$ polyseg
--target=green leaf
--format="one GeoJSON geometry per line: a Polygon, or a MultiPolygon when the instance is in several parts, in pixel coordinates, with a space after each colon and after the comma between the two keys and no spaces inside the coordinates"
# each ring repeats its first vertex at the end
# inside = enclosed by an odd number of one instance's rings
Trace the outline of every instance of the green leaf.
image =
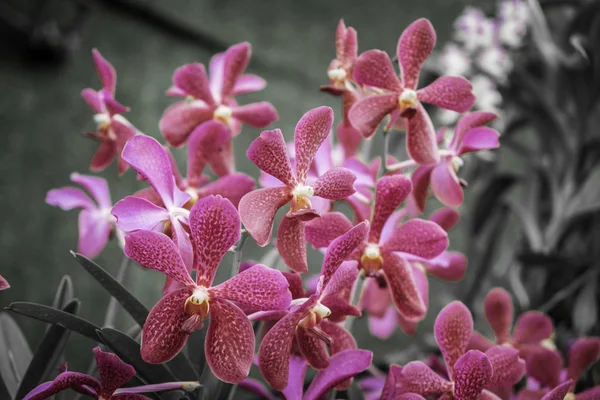
{"type": "Polygon", "coordinates": [[[72,252],[73,255],[82,267],[99,282],[111,296],[115,298],[140,326],[143,326],[149,312],[146,307],[105,270],[92,261],[80,254],[72,252]]]}
{"type": "MultiPolygon", "coordinates": [[[[51,325],[37,349],[21,383],[16,398],[18,399],[22,398],[46,378],[52,375],[53,372],[58,372],[57,368],[61,358],[69,336],[71,331],[60,325],[51,325]]],[[[80,304],[79,300],[75,299],[69,302],[63,309],[65,313],[77,314],[80,304]]]]}
{"type": "Polygon", "coordinates": [[[74,294],[72,281],[69,275],[65,274],[63,277],[57,289],[55,297],[53,303],[53,308],[60,309],[64,309],[67,305],[67,304],[71,303],[74,298],[74,294]]]}
{"type": "Polygon", "coordinates": [[[11,316],[5,313],[0,313],[0,375],[11,398],[15,398],[20,384],[32,359],[32,354],[29,345],[20,328],[11,316]]]}
{"type": "Polygon", "coordinates": [[[96,332],[100,328],[93,323],[69,313],[39,304],[27,302],[14,302],[9,305],[6,310],[33,318],[47,323],[60,325],[70,330],[78,333],[94,341],[99,341],[96,332]]]}

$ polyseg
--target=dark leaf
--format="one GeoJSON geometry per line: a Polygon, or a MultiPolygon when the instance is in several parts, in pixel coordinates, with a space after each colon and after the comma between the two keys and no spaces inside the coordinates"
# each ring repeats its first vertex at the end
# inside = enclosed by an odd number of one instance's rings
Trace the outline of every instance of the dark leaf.
{"type": "Polygon", "coordinates": [[[131,316],[141,327],[144,324],[149,311],[147,309],[142,303],[138,300],[114,278],[105,270],[87,258],[77,253],[72,252],[73,255],[82,267],[96,279],[105,289],[110,295],[116,299],[131,316]]]}
{"type": "MultiPolygon", "coordinates": [[[[59,373],[57,369],[69,336],[71,331],[60,325],[51,325],[37,349],[21,383],[16,398],[18,399],[22,398],[44,380],[53,374],[59,373]]],[[[80,304],[79,300],[73,299],[63,309],[63,311],[72,314],[76,314],[80,304]]]]}
{"type": "Polygon", "coordinates": [[[593,169],[592,169],[579,190],[571,200],[567,207],[567,214],[571,217],[597,211],[600,211],[600,165],[598,165],[593,169]]]}
{"type": "Polygon", "coordinates": [[[0,313],[0,373],[6,389],[12,398],[15,398],[17,391],[32,358],[32,354],[28,343],[19,327],[11,316],[6,313],[0,313]]]}
{"type": "Polygon", "coordinates": [[[55,297],[53,303],[53,308],[59,309],[63,309],[73,300],[74,296],[73,286],[72,281],[69,275],[64,275],[57,289],[55,297]]]}
{"type": "Polygon", "coordinates": [[[206,365],[204,370],[200,379],[200,384],[202,385],[204,398],[206,400],[210,399],[227,400],[229,396],[230,391],[233,389],[233,385],[229,383],[226,383],[220,380],[215,376],[207,365],[206,365]]]}
{"type": "Polygon", "coordinates": [[[499,175],[490,180],[479,196],[473,208],[472,214],[472,227],[471,225],[472,236],[478,236],[482,229],[487,223],[494,212],[499,209],[498,205],[502,200],[503,195],[518,181],[517,176],[505,174],[503,175],[499,175]]]}
{"type": "Polygon", "coordinates": [[[43,305],[29,302],[13,302],[5,309],[14,313],[21,314],[48,323],[60,325],[70,330],[78,333],[95,341],[99,340],[96,331],[100,328],[91,322],[66,312],[43,305]]]}
{"type": "Polygon", "coordinates": [[[573,324],[575,329],[578,334],[587,335],[597,322],[597,317],[598,309],[596,301],[597,285],[597,279],[590,279],[583,287],[578,295],[573,308],[573,324]]]}
{"type": "Polygon", "coordinates": [[[187,351],[188,357],[191,363],[196,371],[204,371],[206,363],[204,348],[204,343],[206,335],[208,323],[203,328],[194,332],[189,336],[188,341],[186,345],[185,351],[187,351]]]}

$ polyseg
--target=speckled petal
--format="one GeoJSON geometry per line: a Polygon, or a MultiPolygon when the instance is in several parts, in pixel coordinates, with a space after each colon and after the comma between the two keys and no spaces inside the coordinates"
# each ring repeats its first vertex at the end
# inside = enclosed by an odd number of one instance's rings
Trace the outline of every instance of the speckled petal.
{"type": "Polygon", "coordinates": [[[434,29],[429,20],[423,18],[414,22],[405,29],[399,40],[397,48],[397,55],[401,69],[401,76],[404,87],[412,89],[415,89],[418,83],[420,71],[423,65],[434,49],[436,41],[436,34],[434,29]]]}
{"type": "Polygon", "coordinates": [[[106,397],[107,399],[119,388],[129,381],[136,373],[135,369],[130,365],[123,362],[114,354],[101,351],[99,347],[95,347],[93,350],[97,368],[100,376],[101,386],[102,387],[100,395],[106,397]]]}
{"type": "Polygon", "coordinates": [[[293,271],[299,273],[304,273],[308,272],[308,267],[306,255],[306,242],[304,234],[304,222],[299,218],[284,216],[282,219],[278,229],[276,245],[281,258],[288,267],[293,271]]]}
{"type": "Polygon", "coordinates": [[[512,327],[513,315],[513,304],[510,294],[505,290],[501,288],[494,288],[487,295],[484,302],[484,311],[487,319],[496,337],[497,344],[502,344],[508,342],[510,338],[510,332],[512,327]]]}
{"type": "Polygon", "coordinates": [[[339,212],[331,212],[321,215],[321,218],[316,218],[310,221],[305,224],[305,233],[307,242],[316,248],[326,248],[335,239],[352,229],[353,225],[352,224],[345,215],[339,212]]]}
{"type": "Polygon", "coordinates": [[[420,214],[424,212],[429,193],[430,177],[434,166],[430,165],[423,165],[416,168],[413,172],[411,178],[413,189],[408,203],[411,208],[411,214],[420,214]]]}
{"type": "Polygon", "coordinates": [[[334,200],[341,200],[355,193],[354,183],[356,179],[355,175],[351,170],[341,167],[329,169],[326,173],[319,177],[313,185],[314,195],[327,199],[334,200]]]}
{"type": "Polygon", "coordinates": [[[409,263],[402,257],[395,253],[385,253],[383,257],[383,270],[389,289],[391,292],[393,301],[399,313],[406,318],[415,319],[420,319],[426,314],[426,306],[421,297],[418,289],[409,263]]]}
{"type": "Polygon", "coordinates": [[[473,105],[475,101],[475,97],[472,91],[472,86],[470,82],[463,77],[457,76],[442,76],[426,87],[417,92],[419,100],[425,103],[432,104],[442,108],[454,111],[459,113],[463,113],[469,110],[473,105]]]}
{"type": "Polygon", "coordinates": [[[375,134],[378,127],[384,117],[392,112],[398,105],[397,93],[390,93],[388,94],[376,95],[370,96],[360,100],[353,105],[350,110],[348,116],[350,123],[361,133],[364,138],[370,138],[375,134]]]}
{"type": "MultiPolygon", "coordinates": [[[[563,400],[569,391],[572,382],[573,381],[569,380],[559,385],[542,397],[541,400],[563,400]]],[[[575,398],[579,400],[583,400],[579,393],[575,398]]],[[[594,397],[589,397],[590,400],[594,399],[594,397]]]]}
{"type": "Polygon", "coordinates": [[[380,238],[381,232],[386,222],[390,216],[396,209],[407,197],[410,193],[412,188],[411,180],[401,175],[391,175],[380,178],[377,182],[375,196],[375,204],[373,214],[371,221],[371,229],[369,233],[369,241],[376,244],[380,238]]]}
{"type": "Polygon", "coordinates": [[[534,311],[529,311],[522,314],[516,321],[513,332],[513,345],[517,346],[524,344],[536,344],[545,339],[549,338],[554,330],[554,325],[551,319],[546,315],[540,312],[534,311]]]}
{"type": "Polygon", "coordinates": [[[232,108],[232,114],[233,118],[237,119],[255,128],[264,128],[266,127],[278,119],[278,114],[274,106],[268,102],[264,101],[235,107],[232,108]]]}
{"type": "Polygon", "coordinates": [[[403,392],[416,393],[425,397],[442,394],[452,390],[452,383],[444,379],[439,375],[434,372],[431,368],[424,363],[419,361],[413,361],[415,362],[410,362],[403,367],[401,372],[398,377],[399,382],[403,392]]]}
{"type": "Polygon", "coordinates": [[[159,125],[160,130],[165,139],[171,146],[178,147],[182,146],[187,140],[192,131],[198,126],[204,122],[210,120],[213,116],[214,108],[207,106],[204,102],[198,101],[192,102],[180,101],[168,107],[163,114],[160,120],[159,125]]]}
{"type": "Polygon", "coordinates": [[[249,62],[251,53],[250,44],[247,42],[243,42],[230,47],[224,54],[223,59],[223,70],[221,93],[221,98],[223,102],[227,102],[232,96],[237,79],[243,74],[249,62]]]}
{"type": "Polygon", "coordinates": [[[315,369],[320,370],[327,368],[329,365],[329,356],[325,342],[305,328],[299,327],[296,330],[296,342],[299,350],[310,366],[315,369]]]}
{"type": "Polygon", "coordinates": [[[240,238],[241,225],[238,213],[230,201],[219,196],[210,196],[201,199],[195,204],[190,212],[189,221],[190,232],[194,253],[194,267],[197,271],[196,283],[207,287],[211,285],[220,261],[227,252],[240,238]]]}
{"type": "Polygon", "coordinates": [[[412,219],[395,229],[391,237],[383,246],[384,251],[397,251],[407,253],[428,259],[434,258],[442,253],[449,245],[447,234],[440,226],[433,222],[419,219],[412,219]]]}
{"type": "Polygon", "coordinates": [[[254,179],[247,175],[242,173],[234,173],[221,177],[213,182],[207,184],[198,189],[198,197],[204,197],[214,195],[220,195],[230,201],[236,207],[238,206],[241,199],[244,195],[254,190],[256,186],[254,179]]]}
{"type": "Polygon", "coordinates": [[[293,188],[296,184],[287,150],[287,146],[282,133],[278,128],[274,130],[263,131],[260,136],[251,143],[246,154],[249,159],[263,171],[276,178],[284,184],[293,188]]]}
{"type": "Polygon", "coordinates": [[[172,79],[175,86],[194,98],[205,102],[210,105],[214,105],[214,100],[210,91],[209,83],[204,64],[197,63],[185,65],[176,69],[172,79]]]}
{"type": "Polygon", "coordinates": [[[305,183],[307,173],[318,149],[329,134],[333,125],[334,116],[333,111],[330,107],[323,106],[307,111],[299,121],[296,127],[294,136],[296,165],[296,178],[299,183],[305,183]]]}
{"type": "Polygon", "coordinates": [[[280,208],[291,200],[292,196],[288,186],[270,188],[258,189],[249,193],[242,197],[239,204],[239,209],[241,220],[244,226],[255,240],[259,246],[263,247],[267,245],[271,239],[271,237],[275,215],[280,208]]]}
{"type": "Polygon", "coordinates": [[[408,120],[408,124],[406,134],[406,147],[409,155],[417,164],[433,164],[438,163],[440,159],[435,131],[433,124],[427,112],[421,104],[418,104],[416,112],[414,116],[408,120]]]}
{"type": "Polygon", "coordinates": [[[364,85],[387,90],[393,92],[400,92],[402,89],[402,85],[395,71],[391,60],[386,52],[379,50],[368,50],[360,55],[356,62],[353,70],[354,80],[358,83],[364,85]]]}
{"type": "Polygon", "coordinates": [[[473,328],[473,320],[470,312],[464,304],[458,301],[454,301],[442,309],[438,315],[435,322],[434,329],[435,338],[442,353],[451,378],[453,375],[453,367],[455,363],[465,352],[472,336],[473,328]]]}
{"type": "Polygon", "coordinates": [[[477,350],[470,350],[457,360],[455,365],[454,396],[455,400],[476,400],[480,395],[483,389],[489,382],[493,373],[492,366],[486,355],[477,350]]]}
{"type": "Polygon", "coordinates": [[[519,358],[519,350],[505,346],[494,346],[486,351],[485,354],[493,367],[493,375],[485,386],[488,387],[501,387],[512,386],[518,383],[525,374],[525,361],[519,358]]]}
{"type": "MultiPolygon", "coordinates": [[[[60,374],[52,381],[46,382],[41,384],[35,388],[24,397],[23,400],[42,400],[50,398],[55,394],[70,388],[79,391],[78,388],[86,386],[92,389],[96,393],[100,391],[100,383],[94,378],[85,374],[68,371],[60,374]]],[[[91,394],[88,389],[87,394],[91,394]]]]}
{"type": "Polygon", "coordinates": [[[358,265],[357,261],[347,261],[342,263],[335,271],[327,284],[323,289],[321,293],[322,302],[327,302],[328,297],[337,297],[349,303],[351,300],[351,294],[358,275],[358,265]]]}

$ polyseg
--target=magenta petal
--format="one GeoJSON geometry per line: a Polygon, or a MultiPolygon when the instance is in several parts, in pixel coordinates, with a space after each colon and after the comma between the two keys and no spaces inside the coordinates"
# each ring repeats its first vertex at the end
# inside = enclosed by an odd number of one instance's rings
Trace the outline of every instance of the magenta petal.
{"type": "Polygon", "coordinates": [[[422,102],[432,104],[442,108],[461,113],[468,111],[473,105],[475,101],[475,97],[472,92],[472,84],[466,79],[459,76],[442,76],[426,87],[418,91],[418,99],[422,102]]]}
{"type": "Polygon", "coordinates": [[[384,253],[383,270],[387,283],[391,292],[393,301],[398,311],[403,317],[411,319],[420,319],[426,314],[426,307],[417,287],[410,265],[404,258],[394,253],[384,253]]]}
{"type": "Polygon", "coordinates": [[[256,75],[252,74],[244,74],[239,76],[235,83],[233,90],[233,96],[240,95],[250,93],[262,90],[267,86],[267,82],[262,78],[256,75]]]}
{"type": "Polygon", "coordinates": [[[435,322],[434,329],[435,338],[442,353],[450,376],[453,377],[453,368],[455,363],[465,352],[472,336],[473,328],[473,320],[470,312],[464,304],[458,301],[454,301],[442,309],[438,315],[435,322]]]}
{"type": "Polygon", "coordinates": [[[495,345],[495,344],[485,337],[478,332],[474,330],[472,335],[467,348],[470,349],[475,349],[484,352],[495,345]]]}
{"type": "Polygon", "coordinates": [[[187,270],[175,244],[169,237],[162,233],[144,230],[141,230],[127,235],[124,250],[125,255],[132,259],[142,266],[156,270],[170,277],[185,286],[191,287],[195,286],[187,270]]]}
{"type": "Polygon", "coordinates": [[[258,189],[249,193],[242,197],[239,204],[239,208],[241,220],[244,226],[255,240],[259,246],[263,247],[270,241],[275,215],[279,208],[290,201],[292,197],[289,187],[279,187],[258,189]]]}
{"type": "Polygon", "coordinates": [[[462,253],[450,251],[445,251],[440,255],[423,263],[423,265],[428,273],[438,278],[451,282],[457,282],[463,279],[465,275],[468,262],[467,258],[462,253]]]}
{"type": "MultiPolygon", "coordinates": [[[[596,386],[592,388],[576,394],[576,400],[597,400],[600,396],[600,385],[596,385],[596,386]]],[[[566,383],[570,383],[568,380],[566,383]]],[[[554,400],[554,398],[551,398],[551,400],[554,400]]],[[[544,398],[543,400],[548,400],[544,398]]]]}
{"type": "Polygon", "coordinates": [[[298,349],[311,367],[317,370],[321,370],[327,368],[329,365],[329,356],[325,342],[310,331],[302,327],[298,327],[296,330],[296,341],[298,349]]]}
{"type": "Polygon", "coordinates": [[[433,169],[433,165],[426,165],[424,166],[420,166],[416,168],[411,177],[413,189],[409,204],[411,208],[416,208],[416,210],[411,210],[411,214],[419,214],[424,212],[427,199],[429,195],[429,189],[431,173],[433,169]]]}
{"type": "Polygon", "coordinates": [[[485,353],[493,368],[493,375],[485,387],[499,387],[512,386],[519,382],[525,373],[525,361],[519,358],[519,350],[505,346],[494,346],[486,351],[485,353]]]}
{"type": "Polygon", "coordinates": [[[445,205],[451,207],[457,207],[462,204],[464,197],[462,188],[453,166],[449,161],[444,161],[434,168],[431,175],[431,186],[436,197],[445,205]]]}
{"type": "Polygon", "coordinates": [[[399,92],[403,89],[401,83],[398,78],[388,54],[380,50],[370,50],[361,54],[358,58],[353,69],[354,80],[358,83],[364,85],[387,90],[393,92],[399,92]]]}
{"type": "MultiPolygon", "coordinates": [[[[541,400],[563,400],[569,391],[570,387],[573,382],[569,380],[556,387],[541,398],[541,400]]],[[[583,400],[579,393],[576,398],[579,400],[583,400]]],[[[595,397],[590,397],[591,400],[595,397]]]]}
{"type": "Polygon", "coordinates": [[[63,188],[50,190],[47,194],[45,200],[47,204],[59,207],[63,210],[70,210],[75,208],[90,209],[94,209],[98,206],[91,200],[89,196],[80,189],[72,187],[65,187],[63,188]]]}
{"type": "Polygon", "coordinates": [[[332,356],[343,351],[357,348],[357,344],[352,334],[348,331],[341,325],[336,324],[328,321],[329,320],[323,320],[320,325],[321,329],[333,339],[330,348],[332,356]]]}
{"type": "Polygon", "coordinates": [[[221,96],[222,102],[227,102],[233,94],[236,81],[242,75],[248,64],[251,52],[249,43],[243,42],[230,47],[224,54],[223,59],[223,72],[221,92],[221,96]]]}
{"type": "Polygon", "coordinates": [[[100,212],[91,210],[82,210],[78,218],[79,239],[78,240],[78,252],[89,258],[94,258],[101,252],[109,241],[112,229],[112,225],[105,215],[100,212]]]}
{"type": "Polygon", "coordinates": [[[335,239],[350,230],[353,226],[352,224],[345,215],[339,212],[332,212],[321,215],[321,218],[316,218],[309,222],[305,223],[305,233],[307,242],[311,244],[316,248],[326,248],[335,239]]]}
{"type": "Polygon", "coordinates": [[[210,294],[216,297],[226,299],[240,305],[247,313],[251,313],[259,311],[282,310],[287,308],[291,301],[291,295],[288,282],[280,271],[265,266],[260,264],[255,265],[236,275],[223,283],[209,289],[210,294]]]}
{"type": "Polygon", "coordinates": [[[417,361],[408,363],[404,366],[398,378],[402,391],[416,393],[425,397],[442,394],[452,390],[452,383],[444,379],[423,362],[417,361]]]}
{"type": "Polygon", "coordinates": [[[10,288],[10,285],[6,279],[0,275],[0,290],[5,290],[10,288]]]}
{"type": "Polygon", "coordinates": [[[301,400],[302,398],[304,384],[307,367],[307,364],[303,357],[295,355],[291,355],[289,362],[289,371],[292,371],[289,375],[289,381],[285,389],[281,390],[286,400],[301,400]]]}
{"type": "Polygon", "coordinates": [[[202,179],[202,175],[205,165],[209,164],[214,173],[218,176],[222,176],[228,174],[230,170],[228,163],[225,157],[225,149],[231,140],[231,134],[228,128],[219,122],[210,120],[202,124],[190,134],[188,142],[188,160],[187,177],[190,185],[194,186],[198,186],[202,179]]]}
{"type": "Polygon", "coordinates": [[[554,329],[554,325],[551,319],[546,315],[540,312],[534,311],[529,311],[522,314],[518,319],[515,324],[513,332],[513,345],[517,346],[523,344],[537,344],[542,340],[549,338],[551,336],[554,329]]]}
{"type": "Polygon", "coordinates": [[[418,83],[420,71],[424,63],[433,51],[436,41],[436,34],[434,29],[429,20],[423,18],[414,22],[405,29],[399,40],[397,48],[397,55],[400,65],[402,82],[405,88],[414,89],[418,83]]]}
{"type": "Polygon", "coordinates": [[[101,140],[100,146],[94,155],[90,164],[90,169],[93,171],[100,171],[107,167],[111,163],[115,156],[116,150],[116,145],[115,141],[106,139],[107,140],[101,140]]]}
{"type": "Polygon", "coordinates": [[[260,136],[251,143],[246,153],[247,157],[263,171],[276,178],[284,184],[290,187],[296,186],[296,180],[293,175],[291,164],[287,152],[287,147],[282,132],[278,129],[275,130],[263,131],[260,136]]]}
{"type": "Polygon", "coordinates": [[[145,199],[133,196],[128,196],[116,203],[111,212],[117,219],[117,226],[122,230],[126,232],[137,230],[152,230],[162,222],[169,220],[169,213],[165,208],[160,207],[145,199]]]}
{"type": "Polygon", "coordinates": [[[537,380],[542,387],[556,387],[560,382],[560,378],[563,362],[561,354],[557,351],[552,350],[539,346],[537,346],[526,358],[526,367],[528,377],[537,380]]]}
{"type": "Polygon", "coordinates": [[[476,400],[485,386],[487,385],[493,373],[492,366],[486,355],[477,350],[470,350],[457,360],[455,365],[454,396],[455,400],[476,400]]]}
{"type": "Polygon", "coordinates": [[[115,142],[115,151],[117,156],[118,170],[119,176],[125,173],[129,167],[129,165],[122,157],[122,153],[125,146],[131,137],[135,136],[138,132],[133,126],[126,121],[124,121],[117,119],[113,119],[111,123],[111,128],[113,132],[116,137],[115,142]]]}
{"type": "Polygon", "coordinates": [[[433,164],[438,163],[440,159],[435,131],[431,120],[427,112],[420,103],[418,104],[416,114],[408,120],[408,125],[406,135],[406,140],[407,152],[412,159],[419,164],[433,164]]]}
{"type": "Polygon", "coordinates": [[[89,88],[82,90],[81,95],[83,99],[94,112],[98,114],[105,112],[104,104],[99,97],[99,93],[94,90],[89,88]]]}
{"type": "Polygon", "coordinates": [[[93,351],[102,387],[100,395],[109,398],[119,388],[129,381],[136,373],[135,369],[130,365],[123,362],[114,354],[101,351],[99,347],[95,347],[93,351]]]}
{"type": "Polygon", "coordinates": [[[326,286],[322,289],[321,294],[322,302],[327,302],[328,297],[338,297],[347,302],[350,303],[351,299],[350,298],[354,285],[358,276],[358,265],[356,261],[348,261],[341,264],[333,274],[326,286]]]}
{"type": "Polygon", "coordinates": [[[257,380],[250,378],[246,378],[238,384],[239,389],[243,390],[243,391],[252,393],[262,399],[272,400],[276,400],[276,398],[266,387],[263,383],[257,380]]]}
{"type": "Polygon", "coordinates": [[[443,229],[448,232],[454,228],[458,223],[460,219],[460,214],[456,210],[448,208],[442,208],[434,212],[429,219],[439,225],[443,229]]]}
{"type": "Polygon", "coordinates": [[[214,100],[210,91],[208,79],[204,65],[199,63],[185,65],[177,69],[176,70],[173,76],[173,82],[175,86],[194,98],[205,102],[210,105],[214,105],[214,100]]]}
{"type": "Polygon", "coordinates": [[[160,120],[159,125],[160,130],[167,142],[172,146],[177,147],[181,146],[186,142],[188,137],[194,129],[202,123],[210,120],[213,116],[213,108],[207,106],[204,102],[198,101],[189,103],[185,101],[181,101],[174,104],[167,108],[160,120]]]}
{"type": "Polygon", "coordinates": [[[513,304],[510,294],[505,290],[501,288],[496,288],[491,290],[485,298],[484,307],[484,311],[487,319],[496,337],[497,344],[502,344],[508,342],[510,338],[510,333],[512,325],[513,315],[513,304]]]}
{"type": "MultiPolygon", "coordinates": [[[[398,325],[398,316],[397,312],[393,306],[389,306],[385,311],[384,315],[380,317],[370,314],[368,320],[369,332],[374,336],[382,340],[386,340],[390,338],[398,325]]],[[[387,288],[385,292],[389,292],[387,288]]]]}
{"type": "Polygon", "coordinates": [[[406,198],[410,193],[412,186],[411,181],[402,175],[391,175],[380,178],[377,182],[375,197],[375,204],[373,214],[371,221],[371,229],[369,233],[369,241],[376,244],[380,238],[381,232],[386,222],[390,216],[396,209],[406,198]]]}
{"type": "Polygon", "coordinates": [[[295,130],[294,139],[296,155],[296,178],[299,183],[305,183],[306,175],[318,149],[330,133],[333,123],[334,116],[333,111],[330,107],[322,106],[308,111],[302,117],[296,126],[295,130]]]}
{"type": "Polygon", "coordinates": [[[241,225],[238,213],[230,201],[219,196],[210,196],[201,199],[195,204],[190,212],[189,220],[190,236],[193,244],[194,256],[194,267],[197,271],[196,280],[198,284],[207,287],[211,285],[220,261],[227,252],[240,238],[241,225]]]}
{"type": "Polygon", "coordinates": [[[382,389],[381,393],[380,400],[397,400],[398,393],[397,392],[401,391],[399,385],[400,378],[402,370],[402,366],[391,364],[382,389]]]}
{"type": "Polygon", "coordinates": [[[92,52],[93,57],[98,75],[102,83],[103,89],[114,95],[115,91],[116,83],[116,73],[113,67],[100,53],[97,49],[93,49],[92,52]]]}
{"type": "Polygon", "coordinates": [[[458,121],[456,126],[454,135],[450,145],[450,148],[457,150],[462,143],[465,136],[470,130],[474,128],[483,126],[489,123],[497,118],[497,115],[493,113],[477,111],[465,115],[458,121]]]}
{"type": "MultiPolygon", "coordinates": [[[[35,388],[24,397],[23,400],[42,400],[50,398],[55,394],[70,388],[74,390],[81,391],[80,387],[85,386],[91,388],[96,393],[100,392],[100,383],[94,378],[85,374],[68,371],[60,374],[52,381],[43,383],[35,388]]],[[[88,389],[87,394],[91,394],[88,389]]]]}
{"type": "Polygon", "coordinates": [[[572,379],[576,383],[583,373],[595,363],[600,357],[600,338],[594,337],[590,337],[588,338],[582,338],[577,340],[572,346],[569,352],[568,371],[568,378],[572,379]]]}
{"type": "Polygon", "coordinates": [[[476,151],[493,149],[499,147],[499,133],[493,129],[485,127],[478,127],[470,130],[466,133],[458,151],[459,154],[463,154],[476,151]]]}
{"type": "Polygon", "coordinates": [[[234,107],[232,110],[232,114],[233,118],[237,119],[247,124],[256,128],[264,128],[266,127],[278,119],[278,114],[274,106],[270,102],[262,101],[264,102],[253,103],[241,106],[234,107]]]}
{"type": "Polygon", "coordinates": [[[255,340],[254,333],[252,326],[246,315],[236,306],[226,300],[215,299],[210,302],[210,321],[205,343],[205,350],[207,363],[216,377],[223,381],[231,383],[238,383],[247,377],[253,360],[255,340]]]}
{"type": "Polygon", "coordinates": [[[76,173],[72,173],[70,176],[70,180],[84,187],[92,196],[96,201],[101,208],[108,208],[112,207],[112,203],[109,190],[108,185],[105,179],[94,176],[84,175],[76,173]]]}
{"type": "Polygon", "coordinates": [[[220,195],[230,201],[236,207],[238,206],[241,198],[246,194],[254,190],[256,185],[254,179],[247,175],[242,173],[234,173],[232,174],[223,176],[213,182],[207,184],[198,189],[198,196],[202,197],[214,195],[220,195]]]}
{"type": "Polygon", "coordinates": [[[313,184],[314,194],[316,196],[331,200],[341,200],[355,193],[354,183],[356,179],[355,174],[350,170],[342,167],[338,167],[329,170],[317,179],[317,181],[313,184]]]}
{"type": "Polygon", "coordinates": [[[329,366],[326,370],[318,372],[304,395],[303,400],[309,400],[318,399],[337,384],[341,381],[359,374],[365,370],[371,365],[372,359],[372,352],[364,350],[348,350],[336,354],[331,357],[329,366]]]}
{"type": "Polygon", "coordinates": [[[306,241],[304,235],[304,222],[299,218],[284,216],[282,219],[278,229],[276,245],[281,258],[288,267],[293,271],[299,273],[304,273],[308,272],[308,267],[306,255],[306,241]]]}
{"type": "Polygon", "coordinates": [[[376,95],[367,97],[355,103],[349,111],[348,117],[352,125],[361,133],[364,138],[369,138],[373,136],[384,117],[392,112],[398,105],[397,93],[390,93],[388,94],[376,95]]]}
{"type": "Polygon", "coordinates": [[[397,251],[407,253],[428,259],[434,258],[439,255],[447,248],[449,244],[447,234],[440,226],[433,222],[419,219],[412,219],[395,229],[390,239],[384,244],[383,248],[387,251],[397,251]]]}
{"type": "MultiPolygon", "coordinates": [[[[374,279],[369,279],[364,284],[364,289],[361,298],[361,307],[365,309],[370,315],[379,318],[385,317],[390,306],[391,297],[389,289],[385,287],[380,287],[379,283],[374,279]]],[[[395,324],[395,317],[394,322],[395,324]]]]}
{"type": "Polygon", "coordinates": [[[141,355],[144,361],[153,364],[158,364],[166,362],[176,356],[186,343],[189,333],[182,330],[183,323],[190,317],[184,309],[186,299],[192,294],[190,290],[186,288],[182,288],[166,295],[153,307],[148,316],[143,328],[141,344],[141,355]]]}

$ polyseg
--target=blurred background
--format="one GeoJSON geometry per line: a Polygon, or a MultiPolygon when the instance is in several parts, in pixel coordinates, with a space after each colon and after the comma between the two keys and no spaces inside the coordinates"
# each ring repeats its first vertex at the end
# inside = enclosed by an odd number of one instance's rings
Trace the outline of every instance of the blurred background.
{"type": "MultiPolygon", "coordinates": [[[[80,316],[101,324],[109,297],[79,266],[69,253],[77,245],[77,211],[67,213],[43,203],[47,190],[68,185],[70,172],[89,173],[88,166],[97,144],[81,135],[94,129],[92,113],[79,95],[82,88],[99,86],[90,51],[96,47],[118,72],[117,99],[132,109],[126,116],[141,132],[162,140],[157,123],[165,108],[173,102],[164,95],[176,67],[191,62],[208,63],[210,56],[244,40],[252,43],[253,54],[248,70],[268,80],[265,91],[243,97],[242,103],[267,99],[277,108],[280,118],[275,124],[290,140],[296,123],[305,110],[328,104],[340,115],[340,100],[318,91],[327,81],[326,68],[335,56],[334,41],[336,25],[341,17],[358,31],[359,52],[378,47],[393,55],[399,35],[410,22],[422,17],[430,19],[438,33],[438,51],[452,38],[455,20],[467,5],[479,7],[494,16],[496,2],[433,0],[418,2],[277,1],[247,2],[228,0],[45,0],[0,0],[0,79],[2,86],[0,97],[0,194],[0,272],[13,287],[0,293],[0,306],[19,300],[50,304],[63,274],[72,275],[76,295],[82,302],[80,316]]],[[[558,322],[559,328],[583,334],[598,334],[598,290],[600,172],[596,162],[599,154],[597,93],[599,56],[588,51],[600,36],[597,1],[541,1],[553,38],[540,36],[534,23],[529,43],[509,54],[514,66],[497,89],[505,101],[494,104],[504,112],[500,127],[502,148],[487,157],[469,159],[461,176],[470,182],[461,210],[462,222],[451,234],[451,249],[465,252],[471,258],[465,281],[455,284],[432,282],[429,314],[412,340],[398,330],[387,343],[368,335],[365,320],[357,321],[355,331],[360,347],[374,349],[376,361],[401,361],[405,352],[417,345],[427,346],[434,316],[447,302],[458,298],[470,305],[477,320],[481,313],[481,300],[492,286],[503,286],[514,294],[517,310],[545,308],[558,322]],[[573,58],[570,65],[557,52],[573,58]]],[[[150,308],[159,297],[164,280],[159,274],[131,267],[125,285],[150,308]]],[[[108,179],[114,202],[144,186],[131,171],[118,179],[115,163],[100,175],[108,179]]],[[[238,170],[258,177],[258,169],[245,158],[246,147],[261,131],[246,127],[234,143],[238,170]]],[[[73,370],[86,370],[90,356],[77,350],[94,344],[73,334],[66,354],[73,370]]],[[[95,261],[115,274],[123,256],[115,240],[95,261]]],[[[44,331],[44,323],[16,317],[33,349],[44,331]]],[[[249,239],[244,250],[244,259],[259,259],[265,253],[249,239]]],[[[319,271],[321,256],[310,248],[311,270],[319,271]]],[[[429,66],[432,77],[439,72],[442,58],[434,58],[429,66]]],[[[393,135],[391,150],[403,149],[401,134],[393,135]]],[[[374,142],[372,154],[378,154],[379,144],[374,142]]],[[[184,153],[175,151],[182,166],[184,153]]],[[[223,263],[232,263],[230,254],[223,263]]]]}

